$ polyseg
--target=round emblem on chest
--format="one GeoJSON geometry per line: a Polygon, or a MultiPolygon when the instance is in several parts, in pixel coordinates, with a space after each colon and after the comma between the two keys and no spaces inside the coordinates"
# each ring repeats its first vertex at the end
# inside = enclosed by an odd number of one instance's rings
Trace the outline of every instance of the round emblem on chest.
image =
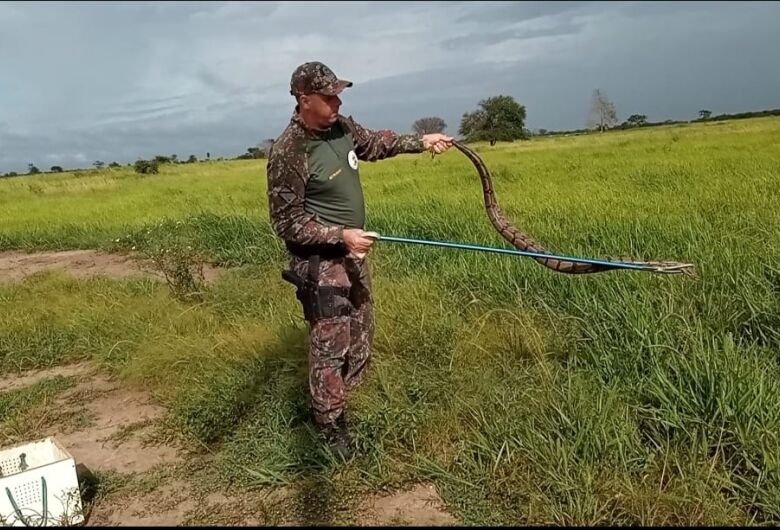
{"type": "Polygon", "coordinates": [[[348,161],[349,165],[353,170],[357,170],[358,166],[358,159],[356,153],[352,150],[351,150],[348,155],[348,161]]]}

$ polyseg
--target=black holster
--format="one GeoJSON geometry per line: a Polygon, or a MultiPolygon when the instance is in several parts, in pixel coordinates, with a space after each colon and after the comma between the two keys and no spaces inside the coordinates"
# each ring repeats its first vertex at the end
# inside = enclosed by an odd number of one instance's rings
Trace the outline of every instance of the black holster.
{"type": "Polygon", "coordinates": [[[314,322],[318,320],[338,316],[348,316],[351,311],[351,305],[349,301],[350,289],[345,287],[325,286],[319,286],[319,269],[321,254],[316,252],[309,252],[307,256],[302,256],[296,253],[300,257],[308,258],[308,273],[306,277],[302,278],[292,270],[286,270],[282,272],[282,278],[296,287],[296,296],[302,306],[305,319],[310,322],[314,322]],[[337,304],[337,295],[345,299],[337,304]]]}

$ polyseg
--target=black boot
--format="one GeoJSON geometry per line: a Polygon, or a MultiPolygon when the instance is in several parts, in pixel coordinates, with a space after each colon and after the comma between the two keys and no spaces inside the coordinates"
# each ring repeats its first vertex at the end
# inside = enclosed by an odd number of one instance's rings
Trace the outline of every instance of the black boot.
{"type": "Polygon", "coordinates": [[[342,414],[334,423],[329,423],[322,426],[322,432],[332,451],[340,458],[346,461],[350,459],[354,456],[354,452],[352,440],[342,414]]]}

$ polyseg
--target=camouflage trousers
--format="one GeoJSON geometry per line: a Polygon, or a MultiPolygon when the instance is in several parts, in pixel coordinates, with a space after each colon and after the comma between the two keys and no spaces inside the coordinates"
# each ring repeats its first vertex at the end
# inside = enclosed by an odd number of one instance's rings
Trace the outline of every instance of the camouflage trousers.
{"type": "MultiPolygon", "coordinates": [[[[368,260],[348,256],[320,260],[318,285],[349,288],[349,298],[336,296],[336,305],[346,305],[349,309],[348,315],[320,319],[309,323],[309,349],[308,354],[310,395],[315,421],[320,424],[332,423],[343,413],[349,393],[362,381],[368,368],[374,331],[371,279],[368,260]]],[[[308,260],[292,255],[290,266],[302,278],[308,274],[308,260]]]]}

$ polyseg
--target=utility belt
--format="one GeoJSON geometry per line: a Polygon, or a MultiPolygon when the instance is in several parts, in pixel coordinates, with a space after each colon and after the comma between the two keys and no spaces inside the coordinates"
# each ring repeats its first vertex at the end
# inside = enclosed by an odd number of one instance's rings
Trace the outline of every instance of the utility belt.
{"type": "Polygon", "coordinates": [[[317,255],[324,259],[334,259],[344,257],[348,254],[347,248],[339,244],[327,244],[303,245],[287,241],[285,244],[288,251],[292,254],[299,258],[306,259],[313,255],[317,255]]]}
{"type": "Polygon", "coordinates": [[[350,289],[346,287],[324,286],[319,286],[319,271],[321,259],[336,259],[347,255],[347,250],[343,247],[336,245],[299,245],[287,241],[286,246],[293,255],[308,261],[308,274],[302,278],[293,270],[284,270],[281,277],[296,287],[296,297],[301,303],[306,320],[313,323],[317,320],[339,316],[347,316],[351,313],[352,307],[349,301],[350,295],[350,289]],[[343,299],[338,301],[337,296],[343,299]]]}

